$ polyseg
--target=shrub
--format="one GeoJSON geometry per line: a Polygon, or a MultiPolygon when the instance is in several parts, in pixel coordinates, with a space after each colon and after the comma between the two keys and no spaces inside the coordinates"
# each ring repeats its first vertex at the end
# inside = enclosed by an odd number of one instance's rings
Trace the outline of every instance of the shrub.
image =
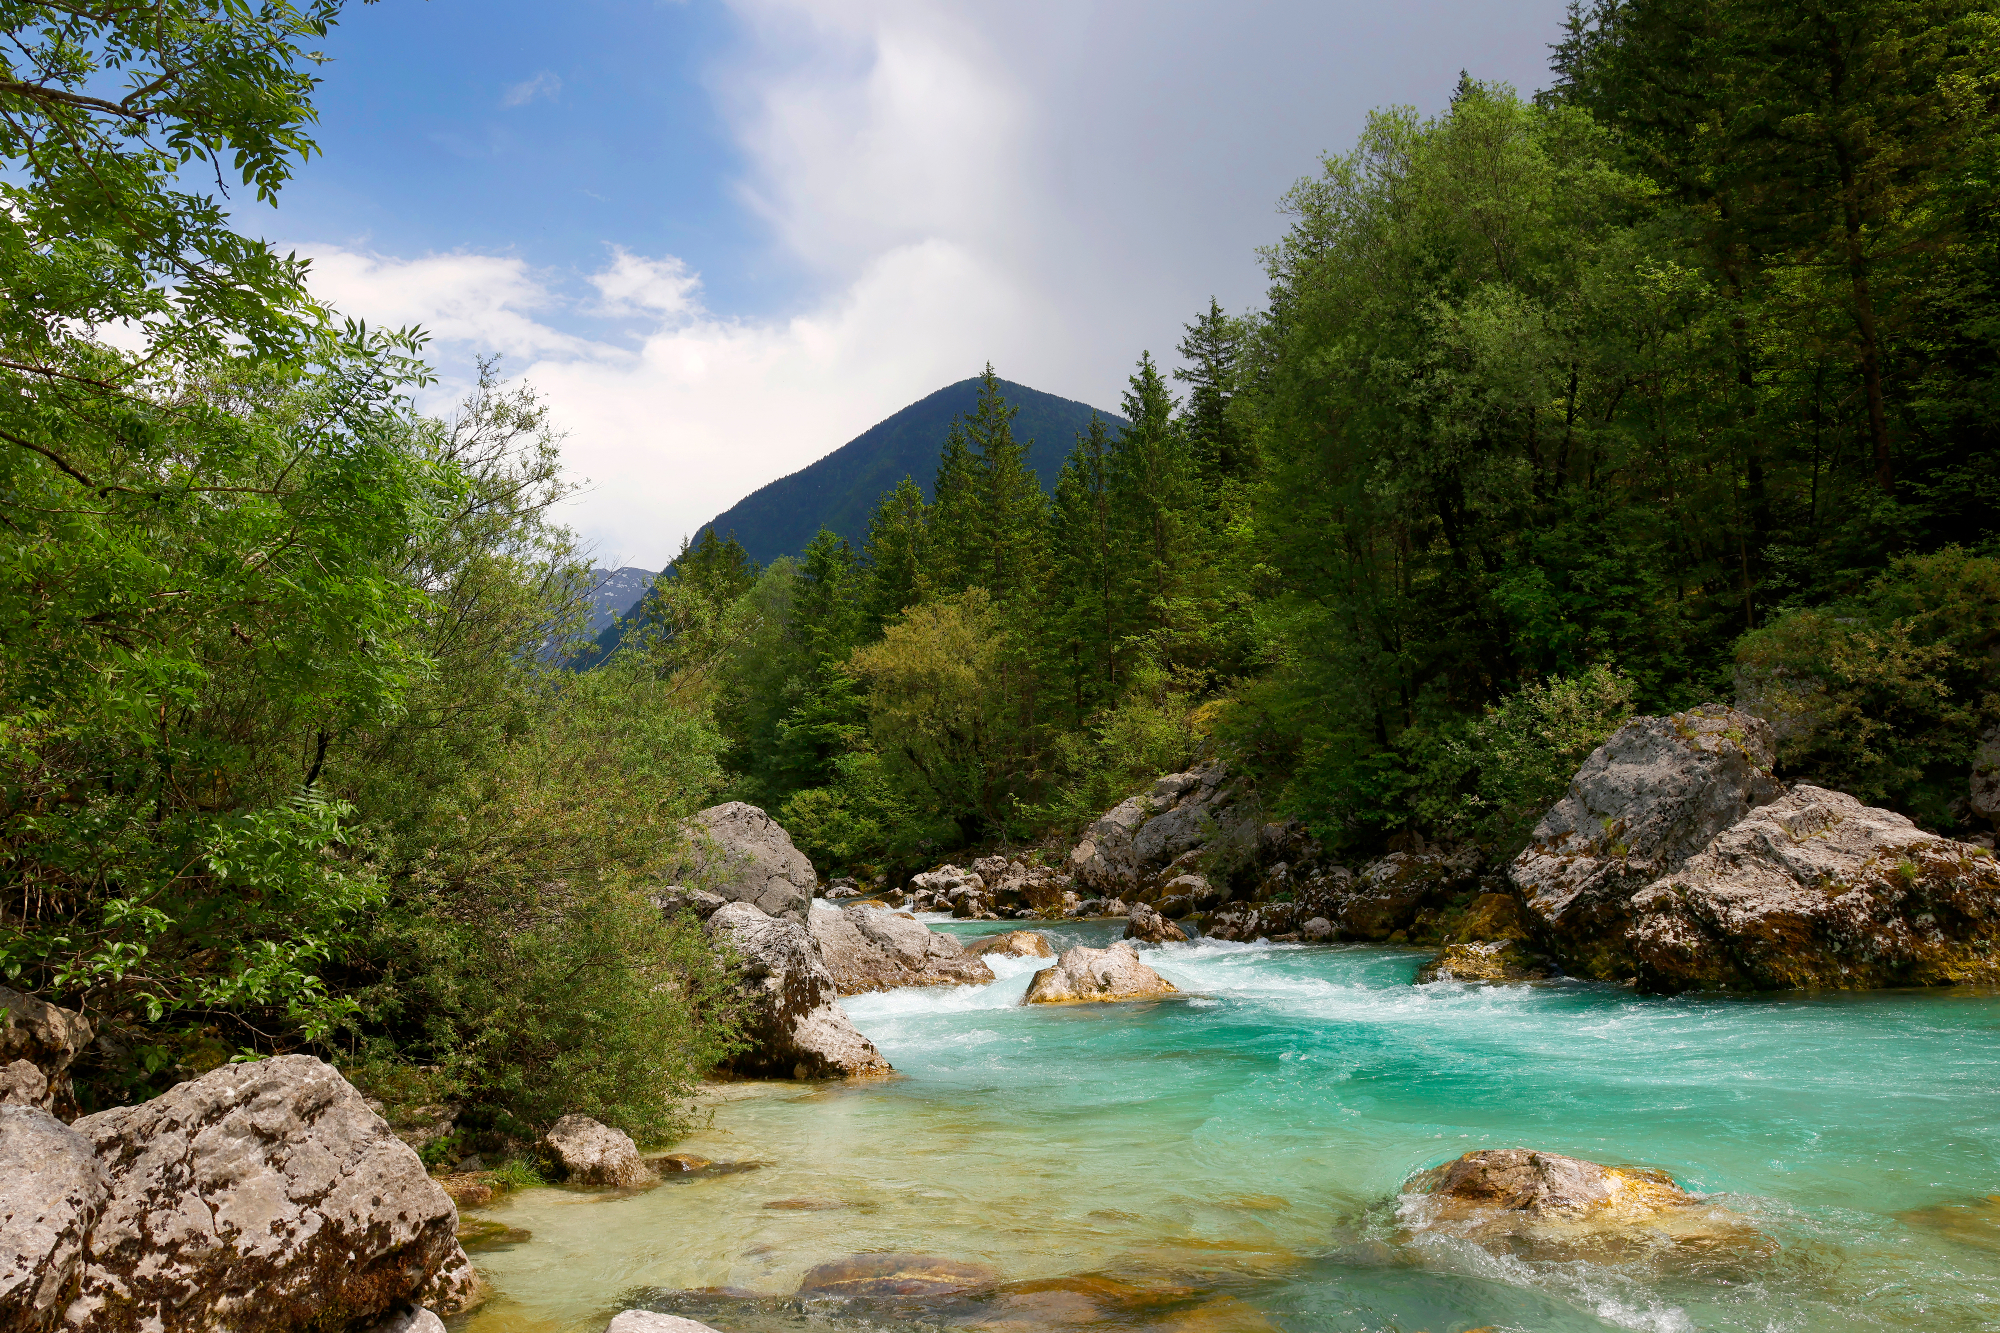
{"type": "Polygon", "coordinates": [[[1864,801],[1893,807],[1934,828],[1951,828],[1959,816],[1953,806],[1966,790],[1979,734],[2000,719],[1995,649],[2000,645],[2000,561],[1954,549],[1897,559],[1859,597],[1831,607],[1795,609],[1739,639],[1736,652],[1738,705],[1770,721],[1779,736],[1779,767],[1789,777],[1849,792],[1864,801]]]}

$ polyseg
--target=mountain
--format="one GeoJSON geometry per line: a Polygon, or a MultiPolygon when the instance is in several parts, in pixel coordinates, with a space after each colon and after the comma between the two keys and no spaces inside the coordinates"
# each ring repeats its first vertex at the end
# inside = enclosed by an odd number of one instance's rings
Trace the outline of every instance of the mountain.
{"type": "MultiPolygon", "coordinates": [[[[799,554],[822,525],[859,547],[866,536],[869,516],[881,495],[907,475],[915,479],[930,499],[940,448],[952,421],[974,409],[980,380],[971,377],[937,391],[898,412],[807,467],[760,488],[711,521],[719,536],[734,535],[752,559],[766,565],[779,556],[799,554]]],[[[1008,404],[1020,409],[1012,424],[1016,440],[1033,440],[1027,463],[1051,493],[1064,461],[1096,408],[1001,380],[1001,390],[1008,404]]],[[[1126,423],[1112,412],[1097,411],[1114,429],[1126,423]]]]}
{"type": "Polygon", "coordinates": [[[634,567],[622,567],[616,570],[592,569],[592,612],[587,633],[593,638],[610,626],[616,618],[631,611],[650,588],[659,571],[646,570],[634,567]]]}

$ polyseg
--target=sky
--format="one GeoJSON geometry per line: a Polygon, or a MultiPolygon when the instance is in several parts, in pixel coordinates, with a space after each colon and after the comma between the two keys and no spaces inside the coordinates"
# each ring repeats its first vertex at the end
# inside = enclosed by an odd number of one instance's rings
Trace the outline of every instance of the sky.
{"type": "Polygon", "coordinates": [[[601,564],[662,567],[700,525],[759,486],[808,464],[909,403],[990,363],[1003,377],[1112,410],[1141,351],[1173,365],[1182,326],[1215,299],[1237,314],[1257,306],[1265,285],[1256,250],[1284,232],[1277,201],[1291,183],[1355,143],[1370,109],[1403,103],[1431,115],[1446,106],[1461,69],[1529,91],[1542,87],[1564,0],[1418,0],[1397,4],[1294,0],[947,3],[913,0],[388,0],[352,8],[325,47],[317,155],[302,168],[277,208],[242,221],[312,260],[316,293],[370,324],[425,326],[441,379],[419,405],[446,414],[467,389],[477,357],[499,355],[501,376],[530,383],[550,406],[578,492],[563,513],[601,564]]]}

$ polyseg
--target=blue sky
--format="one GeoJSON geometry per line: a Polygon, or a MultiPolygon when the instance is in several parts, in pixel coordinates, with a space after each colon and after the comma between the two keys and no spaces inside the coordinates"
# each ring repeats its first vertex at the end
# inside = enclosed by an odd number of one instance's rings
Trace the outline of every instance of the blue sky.
{"type": "Polygon", "coordinates": [[[387,0],[353,8],[326,48],[318,157],[254,227],[315,257],[321,294],[373,322],[425,324],[446,379],[428,405],[445,410],[476,354],[497,352],[550,401],[575,475],[591,482],[567,515],[603,560],[658,567],[697,525],[761,484],[806,464],[902,406],[992,360],[1004,376],[1110,408],[1141,349],[1164,355],[1211,293],[1241,311],[1263,291],[1254,249],[1281,234],[1276,198],[1326,152],[1350,148],[1369,108],[1398,102],[1439,110],[1462,68],[1530,90],[1541,85],[1562,2],[1255,3],[938,3],[934,0],[568,0],[387,0]]]}

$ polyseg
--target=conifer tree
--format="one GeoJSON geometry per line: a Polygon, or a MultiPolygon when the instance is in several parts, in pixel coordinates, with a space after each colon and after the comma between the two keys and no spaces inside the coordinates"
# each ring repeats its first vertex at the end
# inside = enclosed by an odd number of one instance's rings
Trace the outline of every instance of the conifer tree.
{"type": "Polygon", "coordinates": [[[941,447],[929,514],[927,551],[932,577],[940,591],[961,591],[972,582],[971,568],[975,560],[973,529],[977,503],[973,464],[962,423],[954,420],[941,447]]]}
{"type": "Polygon", "coordinates": [[[1247,434],[1229,418],[1236,362],[1240,354],[1244,336],[1241,324],[1224,314],[1213,296],[1208,311],[1186,326],[1178,351],[1189,364],[1173,371],[1174,378],[1191,386],[1184,414],[1185,429],[1205,487],[1219,497],[1223,484],[1245,482],[1255,469],[1247,434]]]}
{"type": "Polygon", "coordinates": [[[1047,500],[1026,461],[1029,445],[1013,438],[1012,421],[1019,409],[1007,405],[990,362],[982,374],[978,400],[973,413],[965,419],[965,434],[970,457],[974,499],[969,522],[971,545],[965,549],[967,586],[984,586],[1002,605],[1036,589],[1047,500]]]}
{"type": "Polygon", "coordinates": [[[864,551],[865,582],[861,594],[863,638],[873,639],[889,620],[922,599],[926,588],[934,582],[929,529],[930,511],[915,480],[906,476],[895,488],[883,495],[872,514],[864,551]]]}
{"type": "Polygon", "coordinates": [[[1177,402],[1149,353],[1143,353],[1121,402],[1129,424],[1119,435],[1108,462],[1111,509],[1121,555],[1124,613],[1132,620],[1130,632],[1146,635],[1163,648],[1173,636],[1190,628],[1187,619],[1201,557],[1200,487],[1186,432],[1176,415],[1177,402]]]}
{"type": "Polygon", "coordinates": [[[1043,601],[1043,656],[1050,676],[1066,683],[1061,695],[1075,726],[1115,693],[1119,683],[1118,566],[1111,512],[1110,459],[1113,443],[1105,421],[1093,414],[1086,432],[1080,433],[1058,479],[1050,516],[1048,592],[1043,601]]]}

